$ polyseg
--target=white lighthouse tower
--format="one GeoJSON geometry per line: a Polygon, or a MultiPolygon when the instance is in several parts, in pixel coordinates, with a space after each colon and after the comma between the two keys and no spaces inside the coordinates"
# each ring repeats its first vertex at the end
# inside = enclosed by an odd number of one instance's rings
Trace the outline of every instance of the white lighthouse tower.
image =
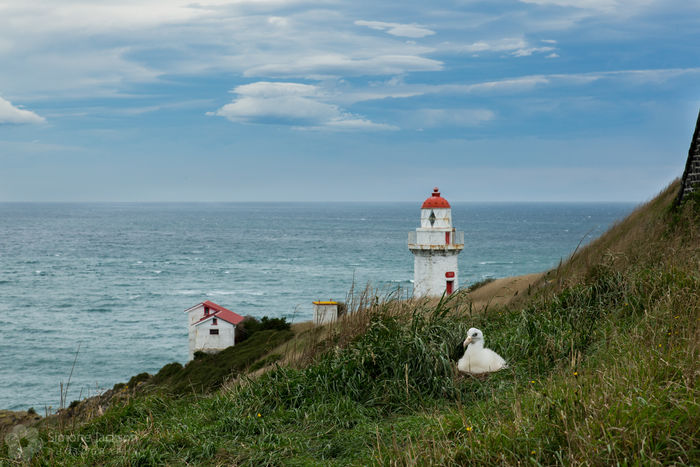
{"type": "Polygon", "coordinates": [[[458,287],[458,254],[464,249],[464,232],[455,230],[452,226],[451,206],[440,194],[439,190],[436,186],[430,198],[426,199],[421,208],[421,226],[414,232],[409,232],[408,247],[414,256],[414,297],[429,296],[439,296],[445,293],[450,296],[458,287]]]}

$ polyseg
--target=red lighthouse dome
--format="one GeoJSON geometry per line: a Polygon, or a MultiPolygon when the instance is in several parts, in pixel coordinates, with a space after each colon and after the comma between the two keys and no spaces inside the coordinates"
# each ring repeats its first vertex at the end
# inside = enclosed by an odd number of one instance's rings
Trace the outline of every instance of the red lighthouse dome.
{"type": "Polygon", "coordinates": [[[438,188],[435,187],[431,196],[431,197],[427,198],[422,205],[421,209],[442,208],[450,208],[450,205],[446,199],[442,198],[438,188]]]}

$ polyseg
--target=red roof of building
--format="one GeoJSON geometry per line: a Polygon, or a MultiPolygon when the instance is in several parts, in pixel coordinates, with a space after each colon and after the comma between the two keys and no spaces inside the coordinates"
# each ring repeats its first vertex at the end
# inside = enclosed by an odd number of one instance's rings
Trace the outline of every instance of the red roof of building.
{"type": "Polygon", "coordinates": [[[423,209],[438,208],[450,208],[450,205],[447,200],[441,197],[438,187],[435,187],[431,196],[431,197],[427,198],[423,204],[421,208],[423,209]]]}
{"type": "Polygon", "coordinates": [[[197,324],[210,318],[215,317],[222,320],[230,323],[234,325],[237,325],[244,320],[244,317],[239,315],[234,312],[223,307],[213,302],[209,301],[205,301],[185,311],[188,311],[200,305],[202,305],[208,308],[214,312],[206,315],[194,324],[197,324]]]}

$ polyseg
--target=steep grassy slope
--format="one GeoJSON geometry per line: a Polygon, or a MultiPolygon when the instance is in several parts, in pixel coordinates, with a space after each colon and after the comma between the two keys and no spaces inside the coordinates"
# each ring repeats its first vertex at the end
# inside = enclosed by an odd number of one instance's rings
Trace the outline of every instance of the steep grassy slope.
{"type": "Polygon", "coordinates": [[[279,345],[290,339],[293,334],[288,330],[263,330],[241,343],[215,354],[199,356],[184,367],[178,363],[172,363],[164,367],[156,374],[144,382],[144,389],[153,392],[155,391],[177,396],[194,393],[198,394],[207,393],[221,386],[227,379],[238,376],[242,372],[279,345]]]}
{"type": "Polygon", "coordinates": [[[543,286],[514,308],[491,308],[485,313],[472,313],[468,294],[460,293],[438,303],[369,297],[347,321],[325,333],[323,341],[311,342],[294,365],[279,366],[256,377],[229,383],[214,395],[172,397],[159,393],[135,398],[80,427],[68,431],[43,433],[44,448],[31,461],[39,466],[56,463],[125,465],[190,464],[227,465],[322,465],[413,464],[460,465],[476,463],[589,464],[700,464],[699,332],[700,290],[700,210],[693,201],[676,213],[669,208],[679,184],[674,185],[544,278],[543,286]],[[453,369],[466,329],[473,326],[483,329],[487,344],[509,360],[511,368],[484,378],[460,377],[453,369]]]}

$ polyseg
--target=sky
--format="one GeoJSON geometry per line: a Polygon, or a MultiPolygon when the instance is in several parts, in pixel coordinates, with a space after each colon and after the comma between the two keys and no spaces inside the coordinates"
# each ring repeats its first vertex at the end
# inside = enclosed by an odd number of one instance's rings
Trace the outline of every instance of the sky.
{"type": "Polygon", "coordinates": [[[449,201],[645,201],[682,173],[700,102],[700,0],[546,0],[376,1],[318,0],[0,0],[0,201],[422,201],[436,185],[449,201]]]}

